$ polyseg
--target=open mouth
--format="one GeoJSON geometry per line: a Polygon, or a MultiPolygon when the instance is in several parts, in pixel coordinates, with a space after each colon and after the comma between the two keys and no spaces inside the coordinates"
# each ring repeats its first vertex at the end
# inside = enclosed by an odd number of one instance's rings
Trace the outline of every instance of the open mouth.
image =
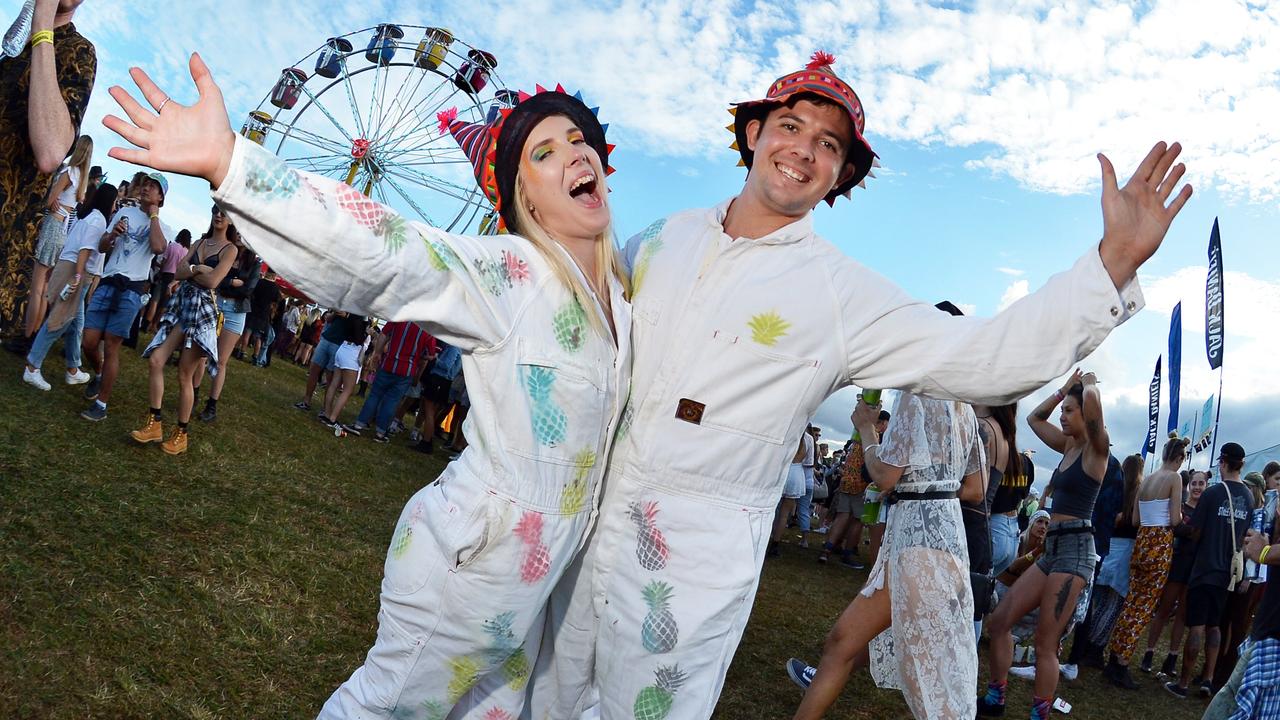
{"type": "Polygon", "coordinates": [[[804,184],[810,182],[810,177],[793,168],[779,163],[775,163],[775,167],[781,175],[797,183],[804,184]]]}
{"type": "Polygon", "coordinates": [[[599,186],[596,177],[593,173],[578,178],[569,189],[569,196],[584,207],[595,209],[601,206],[602,201],[597,191],[599,186]]]}

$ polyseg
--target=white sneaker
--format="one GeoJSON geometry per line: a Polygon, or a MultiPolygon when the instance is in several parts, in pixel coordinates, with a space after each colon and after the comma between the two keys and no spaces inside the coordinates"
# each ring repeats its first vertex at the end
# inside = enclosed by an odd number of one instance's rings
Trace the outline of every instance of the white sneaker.
{"type": "Polygon", "coordinates": [[[1009,674],[1015,677],[1027,680],[1035,680],[1036,670],[1035,666],[1031,665],[1032,666],[1014,666],[1009,668],[1009,674]]]}
{"type": "Polygon", "coordinates": [[[42,376],[40,368],[33,371],[27,370],[24,365],[23,381],[42,391],[49,391],[52,387],[42,376]]]}
{"type": "Polygon", "coordinates": [[[1069,681],[1074,681],[1078,676],[1079,669],[1077,664],[1060,664],[1060,675],[1065,679],[1069,681]]]}
{"type": "Polygon", "coordinates": [[[92,377],[91,375],[78,368],[74,373],[68,372],[65,377],[66,384],[71,385],[78,385],[88,383],[92,377]]]}

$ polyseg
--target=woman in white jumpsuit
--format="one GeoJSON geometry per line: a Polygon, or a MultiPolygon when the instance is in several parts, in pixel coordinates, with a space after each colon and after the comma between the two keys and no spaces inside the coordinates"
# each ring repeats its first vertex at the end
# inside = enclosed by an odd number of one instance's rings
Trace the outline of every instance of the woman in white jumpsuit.
{"type": "Polygon", "coordinates": [[[338,181],[292,169],[272,154],[231,132],[220,93],[198,56],[190,62],[201,100],[189,108],[176,104],[136,68],[133,77],[158,117],[117,87],[110,90],[133,123],[109,117],[106,124],[143,150],[112,150],[116,158],[205,178],[254,249],[279,273],[323,305],[394,320],[419,321],[428,331],[461,349],[473,411],[466,422],[467,451],[407,502],[391,537],[383,578],[377,638],[364,663],[325,703],[321,717],[508,718],[519,714],[541,632],[547,596],[585,539],[620,405],[618,390],[629,382],[629,307],[613,254],[605,177],[608,153],[602,127],[582,102],[558,90],[526,97],[503,118],[494,146],[472,155],[481,185],[492,194],[513,234],[482,238],[455,236],[406,219],[338,181]]]}

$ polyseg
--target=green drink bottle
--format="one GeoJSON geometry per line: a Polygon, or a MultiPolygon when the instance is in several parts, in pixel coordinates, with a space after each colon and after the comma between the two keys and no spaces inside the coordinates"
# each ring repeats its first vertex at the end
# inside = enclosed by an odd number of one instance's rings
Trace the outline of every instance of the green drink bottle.
{"type": "MultiPolygon", "coordinates": [[[[873,406],[879,404],[881,397],[882,389],[865,389],[861,394],[862,400],[868,404],[873,406]]],[[[860,434],[855,427],[855,432],[853,436],[853,441],[861,442],[860,434]]]]}

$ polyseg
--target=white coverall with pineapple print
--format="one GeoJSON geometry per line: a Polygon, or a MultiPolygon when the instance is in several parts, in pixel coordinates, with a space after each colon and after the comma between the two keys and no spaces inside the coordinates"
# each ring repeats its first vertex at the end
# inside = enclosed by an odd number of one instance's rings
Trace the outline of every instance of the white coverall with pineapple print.
{"type": "Polygon", "coordinates": [[[547,597],[585,541],[605,463],[629,379],[629,306],[616,279],[610,283],[616,346],[598,301],[584,309],[528,240],[509,235],[481,238],[452,235],[405,219],[342,183],[295,170],[254,144],[238,137],[230,170],[214,196],[249,243],[273,269],[322,305],[392,320],[418,321],[428,332],[460,348],[472,408],[463,427],[469,446],[437,479],[410,498],[393,529],[385,565],[376,640],[363,665],[328,699],[319,716],[326,718],[500,719],[519,716],[541,635],[547,597]]]}
{"type": "Polygon", "coordinates": [[[731,239],[723,231],[727,202],[715,208],[683,212],[654,224],[629,242],[626,253],[633,281],[633,385],[612,454],[597,523],[586,552],[552,596],[552,618],[530,692],[529,715],[539,720],[577,718],[594,681],[602,720],[699,720],[711,716],[752,607],[784,472],[808,422],[824,399],[843,386],[904,389],[923,395],[998,406],[1021,397],[1068,370],[1143,304],[1136,280],[1118,292],[1094,247],[1073,266],[994,318],[955,317],[912,299],[888,280],[852,260],[813,232],[811,214],[760,239],[731,239]]]}

